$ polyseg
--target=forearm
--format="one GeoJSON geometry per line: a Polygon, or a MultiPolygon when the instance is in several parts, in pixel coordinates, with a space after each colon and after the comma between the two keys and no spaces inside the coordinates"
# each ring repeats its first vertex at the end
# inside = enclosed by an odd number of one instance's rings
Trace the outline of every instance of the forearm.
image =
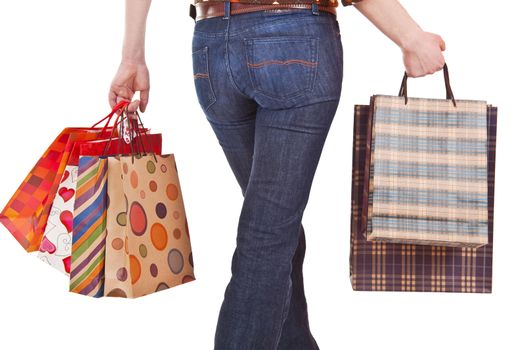
{"type": "Polygon", "coordinates": [[[412,18],[401,4],[396,0],[363,0],[353,5],[378,28],[382,32],[394,42],[403,50],[408,49],[417,38],[423,31],[419,26],[412,18]]]}
{"type": "Polygon", "coordinates": [[[126,0],[125,31],[122,53],[122,61],[145,62],[145,37],[147,17],[150,8],[151,0],[126,0]]]}

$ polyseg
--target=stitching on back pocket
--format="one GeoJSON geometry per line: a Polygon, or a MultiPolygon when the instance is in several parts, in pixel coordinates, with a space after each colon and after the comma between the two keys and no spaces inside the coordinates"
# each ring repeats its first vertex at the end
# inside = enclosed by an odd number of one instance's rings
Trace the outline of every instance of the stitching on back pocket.
{"type": "Polygon", "coordinates": [[[273,36],[269,37],[253,37],[244,39],[244,45],[247,65],[252,86],[255,92],[275,99],[284,100],[297,97],[310,92],[313,88],[317,71],[318,61],[318,39],[311,36],[273,36]]]}
{"type": "Polygon", "coordinates": [[[311,62],[303,60],[295,59],[291,59],[289,60],[284,61],[274,60],[269,60],[258,63],[248,63],[248,66],[253,68],[254,66],[255,68],[262,67],[263,65],[272,64],[294,64],[294,63],[298,64],[302,64],[306,66],[310,66],[311,67],[317,65],[317,62],[311,62]]]}
{"type": "Polygon", "coordinates": [[[216,97],[213,89],[209,75],[208,47],[204,45],[204,47],[196,51],[192,52],[193,68],[193,74],[195,86],[196,91],[199,103],[204,110],[206,110],[216,101],[216,97]]]}

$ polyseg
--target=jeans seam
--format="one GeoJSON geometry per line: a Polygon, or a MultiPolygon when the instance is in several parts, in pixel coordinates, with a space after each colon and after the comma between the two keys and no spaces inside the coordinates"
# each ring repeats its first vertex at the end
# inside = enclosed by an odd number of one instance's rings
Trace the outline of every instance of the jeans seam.
{"type": "Polygon", "coordinates": [[[241,95],[247,98],[251,98],[251,97],[241,91],[237,84],[235,83],[231,69],[229,57],[229,30],[231,21],[231,17],[228,21],[225,36],[225,57],[226,69],[228,77],[231,83],[233,88],[241,95]]]}
{"type": "Polygon", "coordinates": [[[279,346],[281,335],[282,337],[282,332],[287,316],[289,313],[290,307],[293,288],[293,284],[291,276],[291,274],[293,270],[293,261],[294,260],[290,261],[290,267],[289,286],[288,288],[286,300],[283,306],[283,309],[281,315],[280,326],[278,335],[276,338],[276,342],[274,345],[274,349],[277,350],[279,346]]]}
{"type": "MultiPolygon", "coordinates": [[[[287,298],[285,301],[281,315],[279,334],[278,334],[275,345],[275,350],[277,350],[279,346],[280,340],[285,322],[288,315],[290,311],[291,300],[293,292],[293,282],[292,278],[293,268],[293,256],[289,263],[290,267],[289,286],[287,294],[287,298]]],[[[296,215],[295,218],[300,217],[301,219],[304,214],[305,209],[307,205],[308,197],[305,202],[301,207],[299,214],[296,215]]],[[[300,238],[300,232],[297,238],[297,243],[294,251],[298,249],[300,238]]],[[[301,230],[302,220],[299,220],[299,228],[298,233],[301,230]]]]}

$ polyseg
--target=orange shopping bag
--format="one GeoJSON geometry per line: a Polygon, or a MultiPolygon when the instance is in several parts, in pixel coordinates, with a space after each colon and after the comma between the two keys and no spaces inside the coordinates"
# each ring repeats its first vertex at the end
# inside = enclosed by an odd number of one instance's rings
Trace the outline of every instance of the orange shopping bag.
{"type": "Polygon", "coordinates": [[[90,128],[75,127],[62,130],[30,171],[0,214],[0,222],[6,227],[25,250],[29,252],[38,250],[45,228],[50,209],[60,183],[70,154],[76,141],[94,140],[111,136],[107,126],[113,114],[125,105],[125,101],[120,102],[113,109],[109,115],[90,128]],[[107,118],[107,122],[103,129],[94,127],[107,118]]]}

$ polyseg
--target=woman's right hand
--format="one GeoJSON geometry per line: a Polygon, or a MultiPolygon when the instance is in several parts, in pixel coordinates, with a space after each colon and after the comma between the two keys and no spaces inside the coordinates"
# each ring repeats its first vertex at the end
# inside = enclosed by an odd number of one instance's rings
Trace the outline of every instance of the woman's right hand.
{"type": "Polygon", "coordinates": [[[120,65],[110,87],[109,96],[109,102],[112,109],[120,100],[132,101],[127,107],[130,112],[135,112],[139,107],[141,112],[145,112],[148,103],[150,86],[149,73],[146,63],[143,61],[138,62],[132,61],[125,61],[123,60],[120,65]],[[133,100],[135,92],[140,91],[140,100],[133,100]]]}

